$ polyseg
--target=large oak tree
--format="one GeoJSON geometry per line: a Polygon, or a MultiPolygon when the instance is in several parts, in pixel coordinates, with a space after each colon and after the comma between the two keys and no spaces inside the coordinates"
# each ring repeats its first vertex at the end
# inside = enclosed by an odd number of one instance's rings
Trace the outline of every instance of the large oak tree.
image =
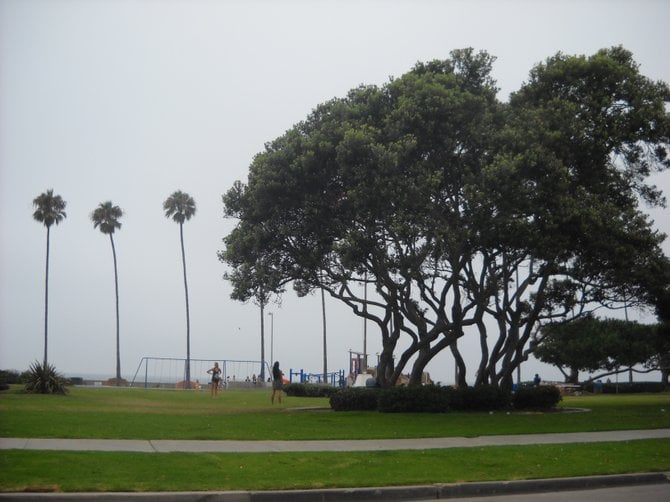
{"type": "Polygon", "coordinates": [[[377,326],[382,342],[378,379],[382,385],[392,385],[411,362],[410,384],[419,384],[425,365],[442,350],[450,349],[458,363],[459,384],[465,384],[468,369],[456,343],[464,337],[476,337],[482,350],[476,370],[476,382],[510,387],[514,369],[529,356],[531,336],[544,323],[581,315],[593,305],[651,303],[667,286],[668,261],[659,247],[663,239],[638,207],[640,199],[653,206],[665,203],[659,191],[645,183],[646,175],[669,166],[670,120],[664,106],[670,95],[667,85],[642,77],[629,51],[613,47],[586,58],[559,54],[532,69],[529,80],[507,103],[499,102],[491,72],[494,57],[468,49],[453,51],[449,60],[418,63],[410,72],[381,86],[362,86],[317,107],[306,119],[269,144],[252,161],[247,184],[237,182],[223,197],[226,215],[240,219],[219,255],[230,267],[235,299],[248,300],[260,288],[280,294],[290,282],[301,293],[321,287],[377,326]],[[366,299],[359,285],[367,281],[377,292],[366,299]]]}

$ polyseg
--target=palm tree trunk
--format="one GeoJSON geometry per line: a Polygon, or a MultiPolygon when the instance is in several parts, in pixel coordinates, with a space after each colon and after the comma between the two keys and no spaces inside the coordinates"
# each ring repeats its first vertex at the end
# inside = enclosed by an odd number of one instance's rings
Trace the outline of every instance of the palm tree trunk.
{"type": "Polygon", "coordinates": [[[117,385],[121,379],[120,350],[120,327],[119,304],[118,272],[117,271],[117,261],[114,242],[112,233],[110,233],[110,240],[112,249],[114,268],[116,311],[116,373],[117,385]]]}
{"type": "Polygon", "coordinates": [[[49,262],[50,240],[50,228],[51,227],[47,226],[46,254],[45,288],[45,303],[44,326],[44,358],[43,367],[46,368],[48,359],[47,360],[48,324],[48,299],[49,277],[49,262]]]}
{"type": "Polygon", "coordinates": [[[187,347],[187,354],[185,370],[185,379],[186,381],[185,388],[190,388],[190,324],[189,301],[188,294],[187,277],[185,255],[183,233],[183,223],[180,223],[180,236],[182,257],[184,281],[185,296],[186,314],[187,347]]]}

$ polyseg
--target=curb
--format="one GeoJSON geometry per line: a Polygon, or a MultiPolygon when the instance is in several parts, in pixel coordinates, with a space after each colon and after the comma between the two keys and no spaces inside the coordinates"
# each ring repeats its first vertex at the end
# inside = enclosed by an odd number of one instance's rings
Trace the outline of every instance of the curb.
{"type": "Polygon", "coordinates": [[[605,488],[651,484],[670,483],[670,473],[639,473],[631,474],[497,482],[482,482],[392,487],[270,491],[189,492],[95,493],[11,493],[0,494],[0,500],[67,502],[73,501],[92,500],[103,502],[131,499],[159,500],[163,502],[285,502],[357,502],[382,500],[404,501],[422,499],[444,499],[464,497],[477,497],[605,488]]]}

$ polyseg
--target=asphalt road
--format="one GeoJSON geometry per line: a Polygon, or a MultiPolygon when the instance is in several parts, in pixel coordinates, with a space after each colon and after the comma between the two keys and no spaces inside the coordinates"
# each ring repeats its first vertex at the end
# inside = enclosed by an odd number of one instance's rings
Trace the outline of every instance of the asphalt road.
{"type": "MultiPolygon", "coordinates": [[[[471,497],[451,499],[461,502],[578,502],[629,502],[633,501],[646,502],[670,502],[670,483],[660,483],[656,484],[624,486],[610,488],[575,490],[541,493],[519,494],[500,496],[471,497]]],[[[410,502],[421,502],[436,499],[423,499],[410,502]]]]}

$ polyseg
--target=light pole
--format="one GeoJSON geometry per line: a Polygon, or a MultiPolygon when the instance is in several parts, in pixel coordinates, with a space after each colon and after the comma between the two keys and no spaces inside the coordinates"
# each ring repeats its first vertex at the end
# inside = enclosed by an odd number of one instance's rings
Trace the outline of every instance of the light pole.
{"type": "Polygon", "coordinates": [[[274,364],[273,347],[273,329],[274,319],[273,312],[271,312],[267,314],[270,316],[271,322],[271,346],[270,348],[271,352],[270,356],[271,354],[270,360],[271,358],[270,364],[272,365],[274,364]]]}

